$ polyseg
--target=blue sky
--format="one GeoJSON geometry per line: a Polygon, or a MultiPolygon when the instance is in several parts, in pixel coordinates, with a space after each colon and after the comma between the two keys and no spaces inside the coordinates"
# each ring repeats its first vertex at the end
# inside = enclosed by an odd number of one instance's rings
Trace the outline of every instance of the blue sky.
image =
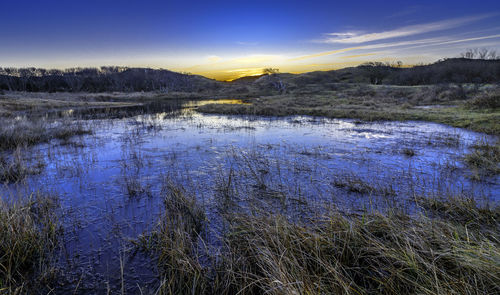
{"type": "Polygon", "coordinates": [[[192,72],[220,79],[227,79],[250,74],[258,74],[263,67],[277,67],[283,72],[298,72],[334,69],[370,61],[392,61],[401,60],[407,64],[432,62],[443,57],[454,57],[467,48],[485,47],[500,50],[500,1],[348,1],[113,1],[109,0],[93,1],[7,1],[0,2],[0,66],[30,66],[56,68],[109,65],[142,66],[192,72]]]}

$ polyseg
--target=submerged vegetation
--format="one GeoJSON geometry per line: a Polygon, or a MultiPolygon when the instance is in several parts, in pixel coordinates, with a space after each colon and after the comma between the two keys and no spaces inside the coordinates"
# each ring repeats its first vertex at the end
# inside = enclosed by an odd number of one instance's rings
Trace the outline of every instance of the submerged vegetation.
{"type": "Polygon", "coordinates": [[[19,147],[10,155],[10,159],[8,159],[2,154],[0,154],[0,183],[7,182],[5,183],[17,182],[23,180],[26,176],[40,173],[44,165],[45,164],[41,162],[35,163],[35,165],[28,167],[23,157],[23,153],[19,147]]]}
{"type": "Polygon", "coordinates": [[[465,161],[470,168],[474,171],[476,179],[477,178],[490,176],[494,176],[500,174],[500,139],[495,144],[491,144],[485,141],[479,141],[472,147],[472,151],[465,156],[465,161]]]}

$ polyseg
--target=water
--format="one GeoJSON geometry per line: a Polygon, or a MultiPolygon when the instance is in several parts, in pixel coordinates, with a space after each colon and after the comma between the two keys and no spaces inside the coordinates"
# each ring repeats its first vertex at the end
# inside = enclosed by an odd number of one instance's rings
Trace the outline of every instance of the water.
{"type": "Polygon", "coordinates": [[[121,264],[124,264],[125,281],[129,290],[137,291],[137,286],[156,286],[154,263],[142,253],[135,251],[131,241],[152,229],[162,212],[162,192],[166,179],[196,196],[205,207],[215,236],[222,226],[218,217],[220,210],[219,188],[230,176],[233,182],[231,189],[237,202],[244,208],[265,204],[270,210],[296,218],[309,214],[304,208],[318,208],[317,214],[332,207],[346,211],[362,211],[368,208],[382,210],[389,206],[411,211],[415,209],[413,199],[418,196],[437,196],[458,195],[473,196],[480,202],[498,202],[500,194],[499,176],[481,182],[471,181],[471,173],[463,164],[462,157],[478,139],[493,140],[485,135],[433,123],[417,122],[387,122],[359,123],[353,120],[327,119],[298,116],[281,118],[205,115],[192,110],[198,103],[187,104],[187,110],[179,113],[164,112],[139,115],[134,117],[85,121],[93,130],[93,134],[74,139],[70,142],[54,142],[33,147],[31,153],[34,160],[46,163],[43,173],[29,177],[24,183],[4,187],[0,193],[11,197],[24,192],[41,191],[57,193],[61,200],[64,241],[59,265],[64,268],[65,278],[60,282],[69,291],[80,281],[79,290],[104,291],[109,287],[116,290],[121,283],[121,264]],[[405,156],[404,149],[414,150],[415,156],[405,156]]]}

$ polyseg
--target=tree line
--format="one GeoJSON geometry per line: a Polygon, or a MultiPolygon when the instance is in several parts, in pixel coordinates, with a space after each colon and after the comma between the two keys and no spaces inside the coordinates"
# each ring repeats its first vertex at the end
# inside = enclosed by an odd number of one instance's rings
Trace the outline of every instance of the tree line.
{"type": "Polygon", "coordinates": [[[53,69],[33,68],[0,68],[0,90],[38,92],[94,92],[117,91],[129,92],[138,91],[159,91],[163,92],[178,91],[200,91],[204,89],[212,89],[219,86],[215,81],[199,76],[186,73],[179,73],[161,69],[161,70],[145,68],[134,68],[111,66],[106,67],[94,68],[71,68],[63,70],[53,69]]]}
{"type": "Polygon", "coordinates": [[[415,85],[450,83],[500,83],[500,59],[483,59],[461,58],[451,58],[445,59],[429,65],[421,65],[405,68],[400,65],[375,63],[365,64],[358,67],[370,83],[375,84],[415,85]]]}

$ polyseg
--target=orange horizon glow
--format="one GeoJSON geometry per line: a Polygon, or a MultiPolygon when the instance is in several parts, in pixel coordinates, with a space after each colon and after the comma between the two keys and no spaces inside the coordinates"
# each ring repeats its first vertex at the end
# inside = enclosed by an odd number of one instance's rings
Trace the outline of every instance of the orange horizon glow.
{"type": "MultiPolygon", "coordinates": [[[[203,64],[185,69],[175,69],[179,72],[188,72],[192,74],[199,75],[219,81],[230,82],[244,77],[259,76],[264,74],[264,69],[269,68],[278,68],[280,73],[300,74],[305,73],[319,71],[329,71],[358,66],[367,62],[395,62],[398,61],[389,57],[379,58],[369,58],[378,55],[375,53],[367,53],[363,54],[351,55],[339,57],[337,62],[314,63],[292,64],[283,63],[279,64],[263,64],[257,67],[241,68],[231,69],[231,63],[224,63],[229,68],[220,68],[216,65],[212,64],[213,70],[203,64]]],[[[434,59],[415,57],[407,58],[401,67],[412,67],[418,64],[436,62],[438,58],[434,59]]],[[[239,65],[233,65],[236,67],[239,65]]]]}

